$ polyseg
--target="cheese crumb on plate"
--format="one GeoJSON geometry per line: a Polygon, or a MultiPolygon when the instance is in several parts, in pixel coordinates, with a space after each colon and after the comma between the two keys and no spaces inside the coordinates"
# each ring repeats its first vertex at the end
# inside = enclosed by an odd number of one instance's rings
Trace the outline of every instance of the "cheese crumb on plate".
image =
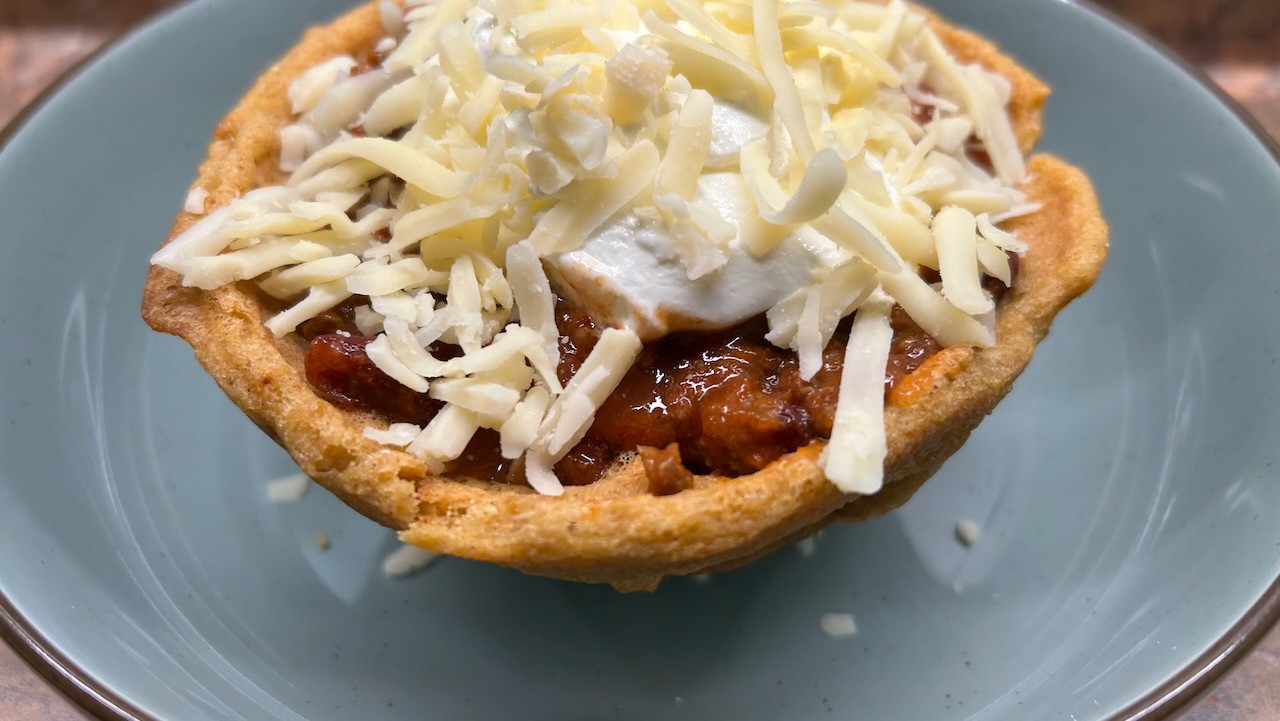
{"type": "Polygon", "coordinates": [[[396,578],[401,578],[409,576],[424,568],[435,561],[439,555],[425,549],[407,544],[403,544],[386,556],[382,564],[382,570],[385,575],[396,578]]]}
{"type": "Polygon", "coordinates": [[[822,631],[832,638],[842,638],[855,636],[857,632],[855,620],[852,614],[839,612],[826,612],[820,617],[819,624],[822,631]]]}
{"type": "Polygon", "coordinates": [[[973,546],[979,539],[982,532],[982,527],[975,521],[967,518],[957,521],[955,528],[955,536],[960,543],[967,547],[973,546]]]}
{"type": "Polygon", "coordinates": [[[310,487],[310,479],[304,474],[298,473],[286,476],[270,481],[266,484],[266,493],[268,500],[274,503],[296,503],[304,497],[310,487]]]}

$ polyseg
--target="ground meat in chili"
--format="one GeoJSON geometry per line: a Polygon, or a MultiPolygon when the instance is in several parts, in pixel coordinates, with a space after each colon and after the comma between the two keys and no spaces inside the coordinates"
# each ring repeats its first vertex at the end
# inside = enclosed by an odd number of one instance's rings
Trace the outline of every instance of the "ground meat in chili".
{"type": "Polygon", "coordinates": [[[646,347],[628,373],[598,411],[589,435],[622,449],[650,446],[659,448],[678,442],[686,465],[698,471],[737,475],[759,470],[774,459],[803,445],[818,430],[811,427],[811,414],[805,405],[797,370],[789,355],[764,341],[765,327],[759,319],[725,332],[673,334],[646,347]]]}
{"type": "Polygon", "coordinates": [[[638,453],[646,472],[649,483],[648,489],[650,493],[656,496],[672,495],[692,487],[694,476],[684,464],[682,460],[678,443],[674,442],[661,449],[645,446],[639,446],[638,453]]]}

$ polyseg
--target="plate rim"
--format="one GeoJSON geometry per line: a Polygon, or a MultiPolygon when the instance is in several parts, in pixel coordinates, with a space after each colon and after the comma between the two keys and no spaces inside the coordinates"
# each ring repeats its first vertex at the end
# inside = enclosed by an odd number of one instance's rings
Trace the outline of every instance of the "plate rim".
{"type": "MultiPolygon", "coordinates": [[[[1280,574],[1276,576],[1257,600],[1208,648],[1160,684],[1106,719],[1106,721],[1155,721],[1172,718],[1209,693],[1280,621],[1280,574]]],[[[35,672],[80,709],[104,721],[165,721],[135,706],[83,668],[35,628],[0,587],[0,638],[35,672]]],[[[1190,78],[1233,114],[1270,154],[1280,167],[1280,140],[1270,135],[1259,120],[1206,74],[1165,43],[1095,0],[1066,0],[1070,4],[1114,26],[1157,53],[1190,78]]],[[[111,51],[194,5],[201,4],[201,0],[189,0],[155,11],[68,68],[40,92],[0,130],[0,154],[33,117],[81,73],[111,51]]]]}

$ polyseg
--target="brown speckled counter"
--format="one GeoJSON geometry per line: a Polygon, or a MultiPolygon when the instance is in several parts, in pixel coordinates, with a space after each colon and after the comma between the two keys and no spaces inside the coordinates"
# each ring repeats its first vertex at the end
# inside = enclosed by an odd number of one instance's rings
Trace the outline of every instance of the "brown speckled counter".
{"type": "MultiPolygon", "coordinates": [[[[1168,44],[1206,72],[1259,119],[1270,135],[1280,139],[1280,0],[1103,0],[1103,4],[1168,44]]],[[[0,0],[0,127],[6,123],[72,64],[173,0],[0,0]]],[[[1209,694],[1189,710],[1184,721],[1280,721],[1280,629],[1276,629],[1209,694]]],[[[0,642],[0,721],[80,721],[90,717],[58,692],[7,647],[0,642]]]]}

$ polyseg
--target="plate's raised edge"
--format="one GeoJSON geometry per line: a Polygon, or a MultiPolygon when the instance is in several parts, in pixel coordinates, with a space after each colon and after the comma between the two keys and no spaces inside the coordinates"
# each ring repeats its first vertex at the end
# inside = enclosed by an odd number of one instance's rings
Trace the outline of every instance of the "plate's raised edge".
{"type": "Polygon", "coordinates": [[[1207,650],[1167,681],[1111,717],[1110,721],[1157,721],[1174,718],[1192,703],[1204,696],[1223,680],[1227,672],[1246,656],[1280,620],[1280,579],[1276,579],[1264,593],[1261,599],[1223,636],[1207,650]]]}
{"type": "Polygon", "coordinates": [[[102,721],[161,721],[129,703],[74,663],[27,623],[4,594],[0,591],[0,636],[35,670],[72,701],[102,721]]]}
{"type": "MultiPolygon", "coordinates": [[[[17,610],[4,591],[0,588],[0,638],[16,651],[25,662],[72,701],[102,721],[162,721],[141,710],[118,695],[70,659],[31,625],[17,610]]],[[[0,130],[0,154],[16,135],[53,96],[101,56],[189,3],[179,1],[172,6],[160,9],[135,25],[132,29],[109,41],[72,65],[22,109],[0,130]]]]}
{"type": "MultiPolygon", "coordinates": [[[[1229,670],[1246,657],[1280,620],[1280,577],[1276,577],[1256,601],[1234,625],[1205,651],[1163,683],[1111,716],[1107,721],[1159,721],[1176,717],[1194,702],[1209,693],[1226,675],[1229,670]]],[[[1193,65],[1162,41],[1093,0],[1067,0],[1120,28],[1155,51],[1198,83],[1234,114],[1258,140],[1280,166],[1280,142],[1268,132],[1254,116],[1199,68],[1193,65]]]]}
{"type": "MultiPolygon", "coordinates": [[[[1174,676],[1113,716],[1107,721],[1156,721],[1170,718],[1213,688],[1235,664],[1244,658],[1280,620],[1280,578],[1275,579],[1238,622],[1204,652],[1174,676]]],[[[103,721],[161,721],[126,701],[73,662],[31,626],[0,589],[0,636],[33,668],[69,698],[103,721]]],[[[1259,121],[1208,76],[1161,41],[1093,0],[1068,0],[1078,6],[1101,17],[1147,45],[1210,92],[1243,123],[1280,164],[1280,143],[1263,128],[1259,121]]],[[[109,42],[75,64],[34,99],[0,131],[0,153],[15,135],[48,100],[96,59],[187,3],[173,7],[161,10],[125,34],[109,42]]]]}
{"type": "Polygon", "coordinates": [[[1110,9],[1100,4],[1099,0],[1065,0],[1067,4],[1074,5],[1098,16],[1123,30],[1156,52],[1169,62],[1196,81],[1234,114],[1257,138],[1280,166],[1280,139],[1273,137],[1254,115],[1202,70],[1185,59],[1182,55],[1165,43],[1110,9]]]}

